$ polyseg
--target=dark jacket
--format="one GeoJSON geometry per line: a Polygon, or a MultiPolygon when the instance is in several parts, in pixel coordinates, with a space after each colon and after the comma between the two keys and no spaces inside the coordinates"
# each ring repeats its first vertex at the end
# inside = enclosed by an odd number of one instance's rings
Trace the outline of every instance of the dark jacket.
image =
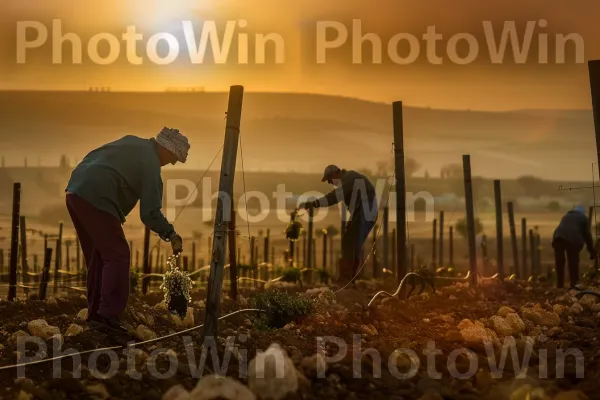
{"type": "Polygon", "coordinates": [[[593,252],[594,248],[593,240],[588,218],[585,214],[574,210],[573,210],[566,213],[561,220],[558,226],[554,231],[553,240],[559,238],[566,240],[581,250],[586,245],[588,252],[593,252]]]}
{"type": "Polygon", "coordinates": [[[377,201],[375,188],[366,176],[355,171],[343,169],[341,174],[340,185],[335,189],[313,203],[314,207],[327,207],[336,204],[342,200],[354,218],[360,212],[364,218],[369,221],[375,221],[377,218],[377,201]]]}

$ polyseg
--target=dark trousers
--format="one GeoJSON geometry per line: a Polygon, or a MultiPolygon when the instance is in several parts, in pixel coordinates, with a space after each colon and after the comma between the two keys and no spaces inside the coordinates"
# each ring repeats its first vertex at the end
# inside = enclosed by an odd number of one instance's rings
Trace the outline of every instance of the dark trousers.
{"type": "Polygon", "coordinates": [[[346,283],[353,280],[353,278],[359,278],[362,274],[363,270],[359,275],[358,270],[361,266],[361,257],[364,244],[375,224],[377,213],[374,218],[365,218],[365,214],[361,213],[355,213],[347,227],[342,238],[342,257],[338,281],[346,283]]]}
{"type": "Polygon", "coordinates": [[[87,268],[87,283],[88,317],[97,314],[107,318],[117,317],[122,313],[126,306],[129,294],[130,282],[129,270],[130,262],[130,250],[120,220],[113,216],[96,208],[83,199],[73,194],[66,194],[66,204],[80,242],[87,268]]]}
{"type": "Polygon", "coordinates": [[[577,285],[579,281],[579,262],[581,249],[562,238],[557,238],[552,243],[554,250],[557,281],[557,288],[564,288],[565,263],[568,265],[570,283],[571,287],[577,285]]]}

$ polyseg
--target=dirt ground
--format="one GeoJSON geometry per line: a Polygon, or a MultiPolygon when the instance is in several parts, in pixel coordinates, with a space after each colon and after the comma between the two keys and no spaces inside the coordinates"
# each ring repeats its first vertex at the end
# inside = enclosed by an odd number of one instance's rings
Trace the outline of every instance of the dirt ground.
{"type": "MultiPolygon", "coordinates": [[[[429,290],[406,301],[393,298],[367,306],[374,293],[383,288],[394,291],[393,283],[383,285],[361,280],[356,289],[343,290],[333,298],[325,296],[316,301],[317,308],[309,317],[280,329],[260,330],[255,327],[256,314],[250,312],[235,315],[220,322],[218,345],[219,363],[223,362],[225,337],[232,336],[240,355],[247,350],[247,362],[274,343],[279,343],[301,373],[300,388],[285,399],[484,399],[501,400],[598,398],[600,345],[598,341],[600,314],[600,298],[587,296],[578,301],[564,290],[513,281],[501,282],[495,280],[482,282],[474,289],[463,283],[445,285],[434,294],[429,290]],[[348,343],[346,355],[335,362],[328,359],[325,377],[319,378],[307,360],[317,352],[318,337],[334,336],[348,343]],[[490,357],[500,360],[502,343],[509,343],[513,337],[518,358],[513,360],[510,348],[499,377],[491,375],[490,357]],[[512,308],[523,325],[512,332],[503,332],[498,313],[503,306],[512,308]],[[528,350],[527,338],[534,340],[524,377],[514,378],[528,350]],[[390,357],[397,349],[412,349],[420,362],[404,357],[390,357]],[[471,338],[474,332],[488,334],[496,344],[486,348],[481,340],[471,338]],[[435,356],[424,354],[429,341],[440,351],[435,356]],[[580,366],[576,356],[563,354],[570,349],[581,352],[583,360],[580,366]],[[413,366],[413,376],[400,376],[413,366]],[[353,335],[361,335],[353,347],[353,335]],[[370,349],[376,349],[380,362],[370,349]],[[543,365],[547,365],[545,377],[543,365]]],[[[167,357],[159,356],[154,363],[140,361],[135,363],[141,379],[134,379],[127,367],[127,357],[120,351],[114,366],[118,368],[113,376],[104,379],[91,367],[90,354],[82,356],[81,378],[73,374],[73,358],[69,357],[54,365],[50,362],[28,366],[20,379],[16,369],[0,370],[0,399],[162,399],[167,389],[179,384],[189,391],[195,387],[199,377],[194,369],[201,361],[202,329],[188,333],[192,346],[187,348],[196,358],[190,359],[183,339],[178,336],[140,347],[147,354],[159,348],[172,349],[178,360],[173,375],[163,380],[148,371],[152,368],[167,373],[171,364],[167,357]]],[[[86,330],[73,336],[64,334],[72,323],[86,326],[76,316],[87,305],[84,296],[75,295],[44,301],[0,302],[0,368],[17,362],[16,331],[29,332],[28,322],[42,318],[64,335],[63,351],[70,348],[80,351],[116,345],[103,335],[86,330]]],[[[170,335],[191,325],[189,320],[183,323],[156,305],[163,300],[161,292],[141,297],[132,296],[123,320],[134,328],[143,323],[158,336],[170,335]]],[[[237,302],[224,296],[220,315],[252,306],[245,303],[256,293],[245,289],[237,302]]],[[[195,326],[203,323],[205,291],[195,290],[192,299],[195,326]]],[[[249,381],[239,373],[245,361],[229,361],[226,375],[246,385],[249,381]]],[[[98,370],[107,373],[111,360],[104,355],[97,358],[98,370]]],[[[340,350],[331,340],[324,348],[327,356],[332,359],[340,350]]],[[[203,375],[215,373],[212,359],[209,355],[204,364],[203,375]]],[[[40,349],[35,343],[29,343],[24,354],[30,356],[40,349]]],[[[53,357],[52,340],[47,340],[47,357],[53,357]]],[[[284,289],[304,293],[309,287],[284,289]]]]}

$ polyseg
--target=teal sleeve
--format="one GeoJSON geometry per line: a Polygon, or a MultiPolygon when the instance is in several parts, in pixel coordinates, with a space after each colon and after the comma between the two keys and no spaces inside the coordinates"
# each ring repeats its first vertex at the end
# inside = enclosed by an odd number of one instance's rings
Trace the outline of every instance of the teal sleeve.
{"type": "Polygon", "coordinates": [[[160,174],[160,168],[157,172],[154,168],[143,174],[141,187],[140,200],[140,216],[142,223],[152,231],[156,233],[164,240],[168,238],[169,234],[174,231],[174,227],[170,224],[161,211],[162,207],[163,184],[160,174]]]}

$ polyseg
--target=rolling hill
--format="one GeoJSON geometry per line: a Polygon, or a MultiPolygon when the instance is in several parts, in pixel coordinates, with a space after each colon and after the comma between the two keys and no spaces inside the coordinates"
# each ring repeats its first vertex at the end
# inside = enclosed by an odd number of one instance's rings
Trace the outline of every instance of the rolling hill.
{"type": "MultiPolygon", "coordinates": [[[[164,126],[177,127],[189,136],[193,146],[188,168],[205,169],[222,145],[228,93],[21,92],[17,91],[0,91],[2,129],[0,133],[0,151],[13,160],[22,160],[26,157],[58,160],[62,152],[79,159],[94,147],[129,133],[151,137],[164,126]]],[[[422,165],[419,176],[427,170],[431,176],[438,176],[440,167],[449,163],[460,163],[462,154],[471,153],[473,174],[504,179],[527,175],[556,180],[591,180],[591,163],[596,161],[592,113],[588,110],[559,111],[545,110],[527,110],[506,112],[456,111],[404,107],[405,156],[416,159],[422,165]]],[[[393,138],[391,105],[333,96],[280,93],[245,93],[242,117],[242,131],[244,166],[247,170],[320,172],[325,164],[336,163],[350,168],[375,167],[376,161],[391,160],[393,138]]]]}

